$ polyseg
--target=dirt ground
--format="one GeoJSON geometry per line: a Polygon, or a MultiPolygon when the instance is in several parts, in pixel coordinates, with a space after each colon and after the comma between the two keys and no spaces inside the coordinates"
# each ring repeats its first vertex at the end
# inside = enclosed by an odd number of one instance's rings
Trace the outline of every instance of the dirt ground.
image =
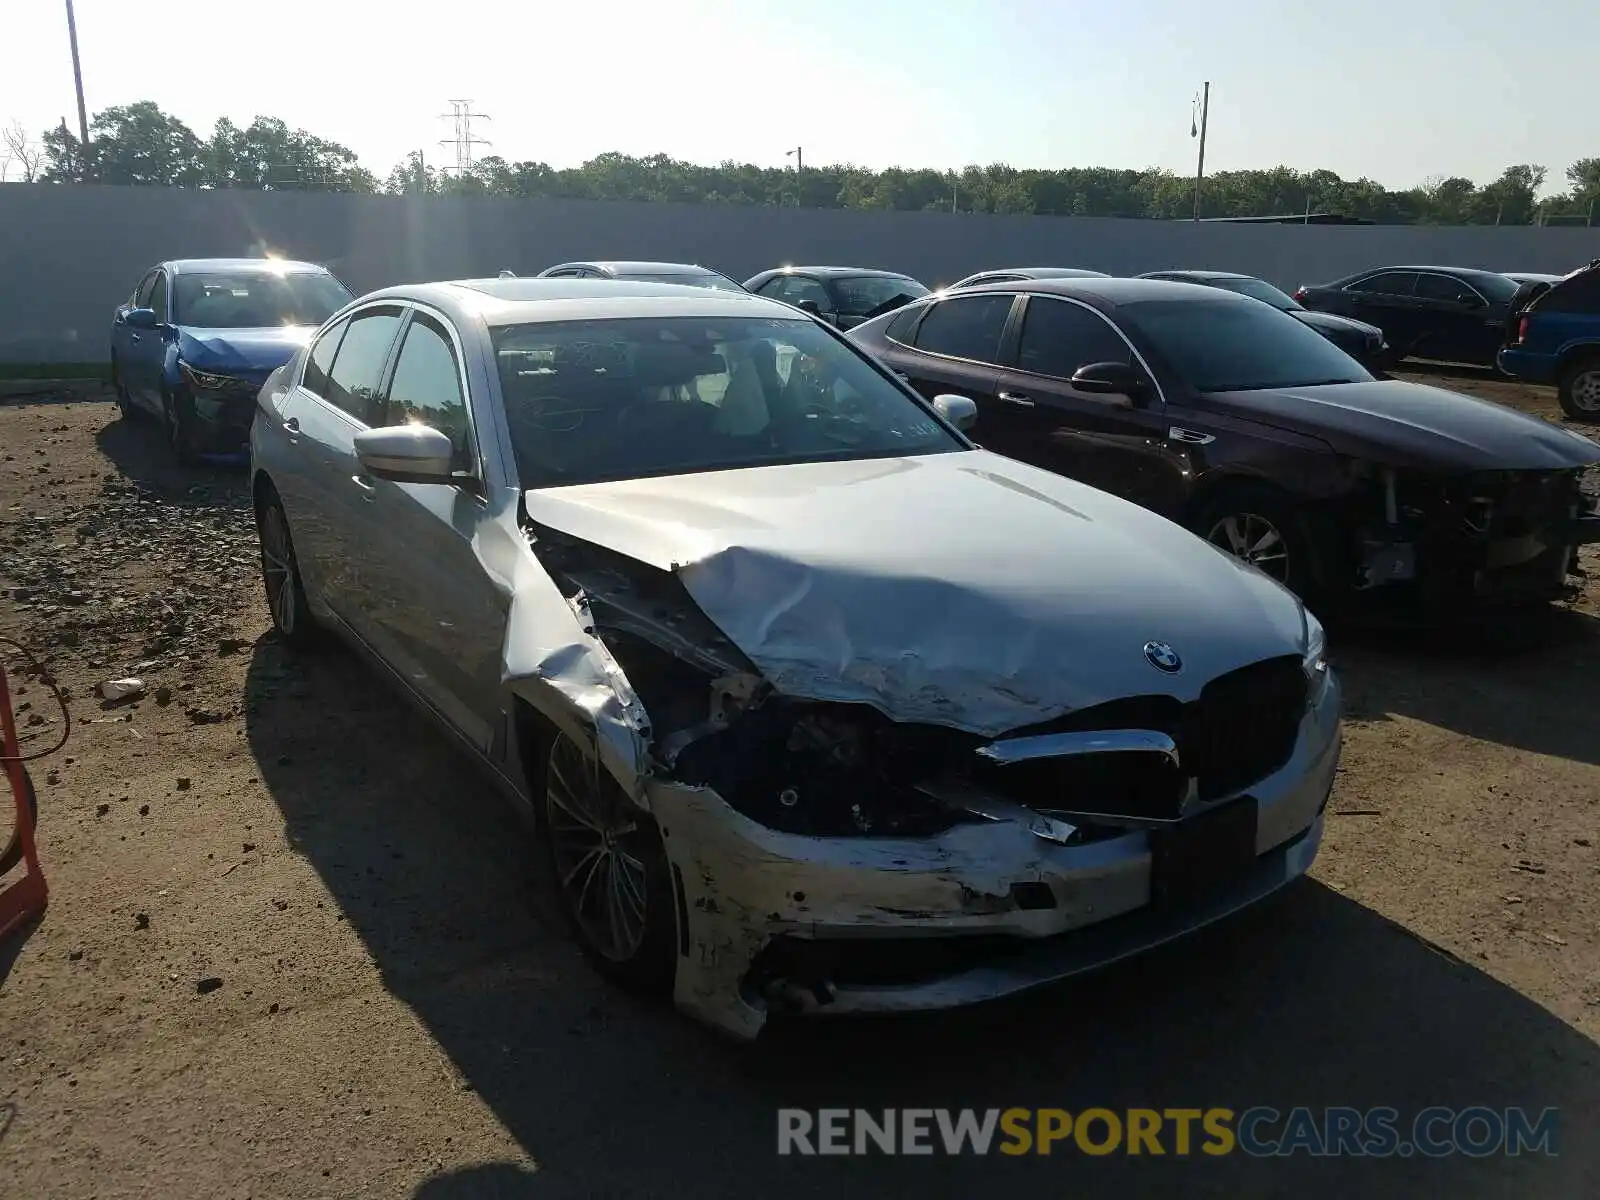
{"type": "MultiPolygon", "coordinates": [[[[242,473],[170,467],[154,429],[122,422],[102,394],[0,401],[0,632],[30,645],[70,693],[71,742],[35,768],[52,904],[42,922],[0,947],[0,1197],[267,1197],[844,1196],[977,1194],[998,1183],[1020,1195],[1579,1197],[1600,1192],[1600,567],[1591,552],[1587,596],[1528,637],[1335,637],[1348,703],[1346,755],[1316,876],[1260,909],[1137,962],[1015,1002],[923,1019],[776,1025],[757,1047],[731,1046],[670,1011],[629,1001],[596,980],[565,937],[531,871],[532,853],[509,812],[432,730],[347,655],[296,657],[268,636],[242,473]],[[1142,1158],[778,1159],[777,1107],[1206,1106],[1558,1107],[1560,1156],[1480,1159],[1142,1158]],[[144,699],[104,706],[95,685],[126,674],[146,681],[144,699]]],[[[45,686],[25,676],[17,698],[30,747],[54,741],[61,724],[45,686]]],[[[1556,417],[1549,394],[1468,376],[1443,382],[1556,417]]]]}

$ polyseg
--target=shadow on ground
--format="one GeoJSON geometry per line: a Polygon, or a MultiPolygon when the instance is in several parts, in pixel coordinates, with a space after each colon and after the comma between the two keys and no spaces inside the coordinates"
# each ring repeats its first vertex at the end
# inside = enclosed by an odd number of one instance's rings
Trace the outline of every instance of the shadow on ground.
{"type": "Polygon", "coordinates": [[[1576,761],[1600,764],[1600,736],[1596,732],[1600,701],[1600,618],[1569,608],[1549,606],[1474,619],[1452,627],[1425,629],[1377,629],[1350,623],[1330,626],[1332,658],[1345,686],[1346,718],[1373,721],[1401,715],[1481,740],[1576,761]]]}
{"type": "Polygon", "coordinates": [[[251,660],[248,739],[297,849],[309,857],[381,968],[387,987],[414,1010],[469,1083],[540,1169],[493,1163],[433,1178],[414,1193],[419,1200],[489,1196],[642,1195],[681,1190],[696,1196],[881,1196],[914,1188],[934,1194],[974,1194],[1001,1184],[1014,1196],[1177,1194],[1192,1196],[1558,1197],[1591,1194],[1600,1148],[1586,1133],[1600,1114],[1600,1055],[1593,1044],[1522,996],[1326,888],[1308,881],[1246,916],[1123,967],[1018,1001],[958,1013],[900,1020],[774,1024],[756,1046],[731,1045],[667,1009],[629,1000],[596,981],[543,904],[528,865],[535,859],[511,812],[433,730],[346,653],[304,659],[263,638],[251,660]],[[782,1107],[1203,1107],[1391,1106],[1410,1116],[1428,1105],[1560,1108],[1561,1157],[1409,1158],[1088,1157],[1069,1149],[1047,1158],[805,1159],[776,1157],[776,1110],[782,1107]]]}
{"type": "Polygon", "coordinates": [[[174,503],[188,502],[204,506],[247,491],[247,471],[242,460],[216,459],[189,466],[180,466],[165,442],[161,428],[155,417],[141,414],[133,419],[118,417],[114,406],[109,408],[107,422],[95,435],[96,446],[115,466],[124,479],[156,493],[174,503]]]}

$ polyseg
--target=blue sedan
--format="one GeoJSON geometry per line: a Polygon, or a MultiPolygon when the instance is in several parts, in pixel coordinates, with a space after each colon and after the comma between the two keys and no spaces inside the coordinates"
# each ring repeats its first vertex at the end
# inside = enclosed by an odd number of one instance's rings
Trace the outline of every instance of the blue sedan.
{"type": "Polygon", "coordinates": [[[111,371],[118,405],[125,419],[147,412],[159,419],[178,461],[185,464],[207,455],[237,455],[246,452],[256,395],[268,375],[287,360],[327,318],[354,298],[345,285],[323,266],[280,259],[192,259],[164,262],[148,270],[130,298],[115,310],[111,335],[111,371]]]}

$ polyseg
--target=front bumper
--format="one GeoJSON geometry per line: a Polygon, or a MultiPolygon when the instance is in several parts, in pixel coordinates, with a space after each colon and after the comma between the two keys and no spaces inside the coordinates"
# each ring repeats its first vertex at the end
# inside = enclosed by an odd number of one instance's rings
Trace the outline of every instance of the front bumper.
{"type": "Polygon", "coordinates": [[[936,837],[920,839],[818,838],[775,832],[741,815],[713,791],[654,779],[647,787],[647,801],[660,827],[679,896],[679,955],[674,997],[679,1008],[737,1037],[754,1038],[772,1008],[815,1013],[881,1013],[950,1008],[1005,996],[1099,967],[1171,940],[1258,901],[1308,870],[1320,844],[1322,817],[1341,751],[1339,684],[1331,675],[1302,721],[1294,753],[1284,767],[1247,790],[1256,801],[1255,862],[1188,904],[1152,905],[1152,852],[1149,834],[1137,830],[1077,846],[1044,841],[1016,822],[962,824],[936,837]],[[849,963],[876,957],[909,959],[912,965],[887,982],[881,970],[852,978],[849,963]]]}
{"type": "Polygon", "coordinates": [[[216,387],[199,387],[183,373],[180,403],[186,403],[189,416],[191,448],[197,453],[212,455],[248,455],[250,434],[257,398],[267,373],[258,372],[254,374],[211,378],[226,378],[226,382],[216,387]]]}

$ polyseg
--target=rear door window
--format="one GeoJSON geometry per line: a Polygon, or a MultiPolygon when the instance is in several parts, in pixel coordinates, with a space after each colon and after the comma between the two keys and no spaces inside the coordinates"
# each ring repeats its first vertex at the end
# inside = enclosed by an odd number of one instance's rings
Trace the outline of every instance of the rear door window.
{"type": "Polygon", "coordinates": [[[307,390],[326,399],[328,391],[328,374],[349,320],[343,320],[334,325],[319,337],[309,353],[301,385],[307,390]]]}
{"type": "Polygon", "coordinates": [[[364,424],[373,425],[381,423],[377,403],[382,374],[401,320],[399,309],[379,309],[361,312],[352,317],[333,361],[323,398],[364,424]]]}
{"type": "Polygon", "coordinates": [[[954,297],[936,303],[917,329],[915,347],[925,352],[987,363],[998,363],[1000,343],[1014,300],[1011,292],[954,297]]]}
{"type": "Polygon", "coordinates": [[[1417,275],[1413,272],[1381,272],[1357,281],[1347,286],[1347,291],[1390,296],[1410,296],[1414,294],[1417,275]]]}

